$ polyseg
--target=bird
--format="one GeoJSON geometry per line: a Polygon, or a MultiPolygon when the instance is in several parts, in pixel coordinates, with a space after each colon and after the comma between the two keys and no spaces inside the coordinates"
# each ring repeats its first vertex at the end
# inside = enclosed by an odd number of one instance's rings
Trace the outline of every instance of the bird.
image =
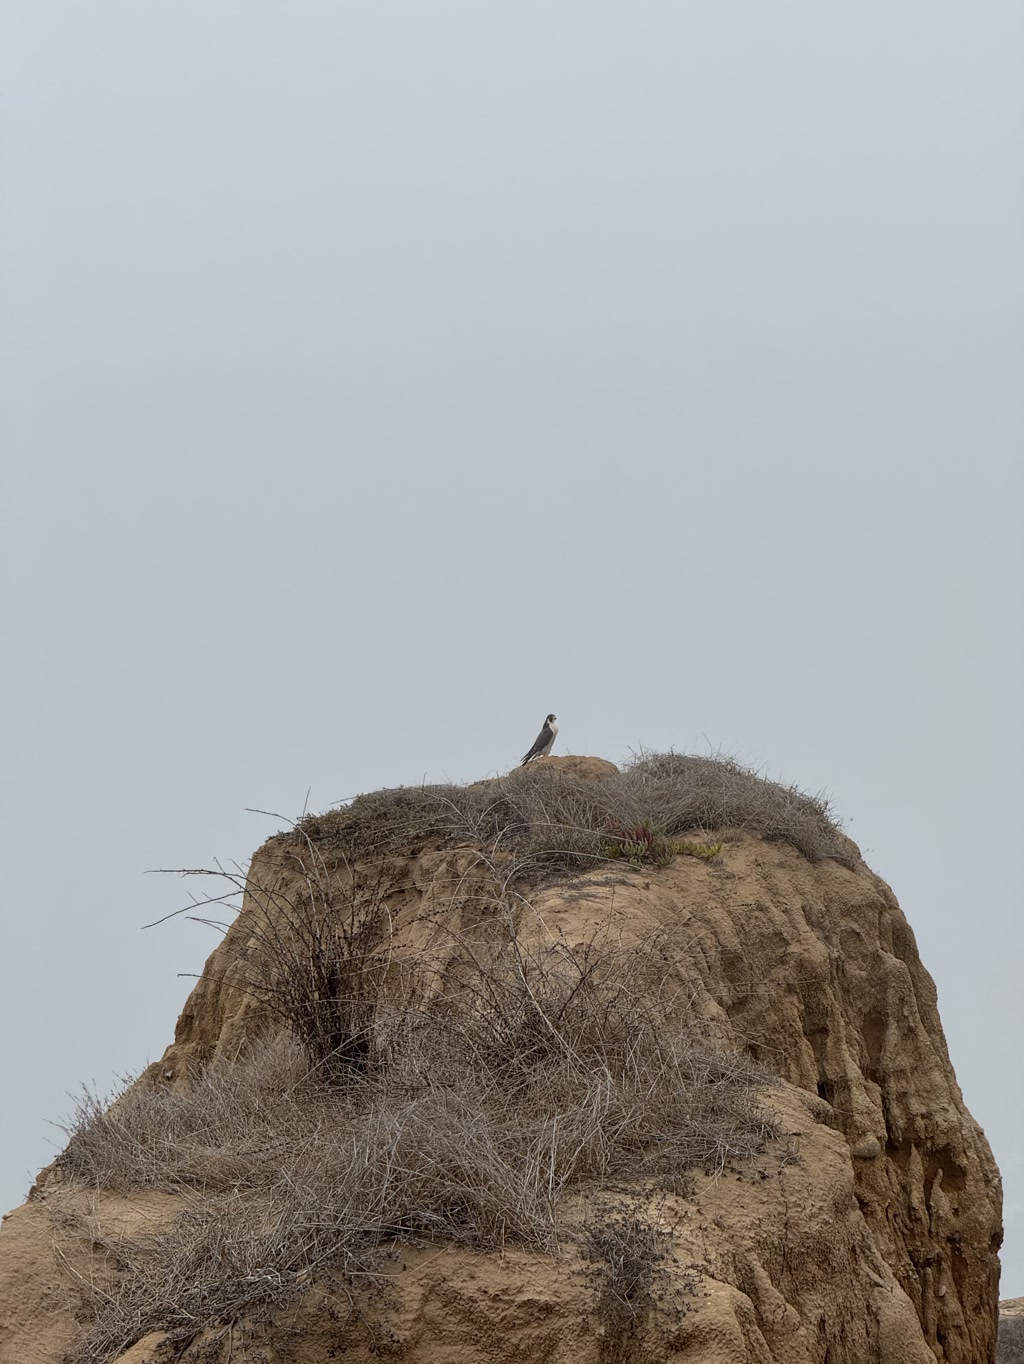
{"type": "Polygon", "coordinates": [[[550,752],[558,731],[555,714],[548,714],[543,726],[533,745],[521,760],[521,766],[525,765],[534,758],[547,756],[550,752]]]}

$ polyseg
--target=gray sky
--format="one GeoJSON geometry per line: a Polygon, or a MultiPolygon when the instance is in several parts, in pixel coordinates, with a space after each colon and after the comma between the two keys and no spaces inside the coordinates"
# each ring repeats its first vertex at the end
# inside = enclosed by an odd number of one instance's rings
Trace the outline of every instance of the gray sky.
{"type": "Polygon", "coordinates": [[[243,807],[297,812],[386,784],[479,777],[512,764],[552,708],[561,718],[558,750],[622,758],[630,747],[722,748],[808,789],[828,788],[871,863],[896,889],[938,986],[942,1018],[966,1101],[990,1137],[1007,1186],[1003,1294],[1024,1294],[1020,831],[1021,364],[1024,357],[1024,9],[1005,3],[480,3],[4,1],[3,24],[3,545],[6,611],[0,1205],[19,1202],[81,1080],[106,1086],[159,1055],[214,936],[183,920],[143,933],[139,926],[185,902],[186,887],[144,869],[244,858],[276,825],[243,807]]]}

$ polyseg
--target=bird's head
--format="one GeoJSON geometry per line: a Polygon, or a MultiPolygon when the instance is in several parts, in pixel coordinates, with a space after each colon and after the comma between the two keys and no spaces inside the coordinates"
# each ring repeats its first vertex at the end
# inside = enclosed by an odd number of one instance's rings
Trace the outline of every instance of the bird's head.
{"type": "Polygon", "coordinates": [[[554,714],[547,715],[545,723],[549,724],[557,720],[557,716],[554,714]]]}

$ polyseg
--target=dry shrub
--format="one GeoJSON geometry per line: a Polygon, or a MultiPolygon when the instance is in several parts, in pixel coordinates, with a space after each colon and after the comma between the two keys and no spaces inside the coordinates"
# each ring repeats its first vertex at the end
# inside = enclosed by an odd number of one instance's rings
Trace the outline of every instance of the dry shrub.
{"type": "MultiPolygon", "coordinates": [[[[617,855],[654,863],[683,852],[710,858],[715,845],[685,843],[682,834],[738,827],[791,844],[809,858],[835,857],[852,865],[850,849],[822,801],[770,782],[728,760],[645,754],[620,773],[589,781],[551,766],[523,769],[495,782],[372,793],[331,814],[305,818],[287,835],[303,880],[295,896],[250,886],[245,933],[233,936],[224,978],[287,1026],[286,1037],[256,1043],[232,1060],[218,1058],[181,1090],[135,1084],[109,1105],[85,1093],[70,1123],[60,1168],[77,1185],[124,1191],[146,1186],[181,1194],[186,1208],[173,1227],[149,1239],[104,1243],[100,1229],[88,1229],[119,1269],[112,1287],[81,1286],[95,1323],[73,1352],[73,1364],[105,1364],[149,1331],[168,1330],[177,1341],[283,1304],[317,1275],[374,1276],[391,1242],[443,1239],[487,1249],[511,1240],[550,1251],[574,1232],[558,1222],[563,1192],[640,1174],[677,1177],[689,1167],[717,1168],[757,1151],[772,1132],[755,1098],[767,1076],[709,1041],[670,999],[663,944],[627,954],[599,942],[524,950],[515,935],[513,882],[576,870],[617,855]],[[396,975],[386,900],[367,878],[367,860],[413,849],[421,842],[474,847],[494,877],[494,941],[466,945],[441,997],[428,1006],[412,981],[396,975]]],[[[616,1291],[626,1304],[638,1299],[626,1282],[650,1249],[639,1232],[622,1244],[616,1291]]],[[[232,894],[246,888],[242,872],[227,875],[232,894]]]]}
{"type": "Polygon", "coordinates": [[[250,885],[245,938],[231,938],[224,971],[236,968],[232,981],[269,1013],[286,1024],[324,1078],[342,1082],[373,1066],[374,1022],[391,963],[391,918],[386,902],[372,884],[330,875],[313,845],[297,859],[303,888],[289,897],[250,885]]]}
{"type": "Polygon", "coordinates": [[[254,1045],[232,1062],[216,1056],[189,1088],[173,1089],[158,1083],[131,1083],[110,1101],[83,1090],[65,1130],[71,1139],[56,1163],[62,1172],[81,1185],[125,1193],[143,1187],[172,1192],[185,1188],[213,1191],[247,1185],[262,1162],[269,1168],[278,1153],[301,1139],[310,1126],[310,1111],[304,1097],[309,1066],[303,1049],[287,1034],[271,1041],[254,1045]]]}
{"type": "MultiPolygon", "coordinates": [[[[310,1064],[326,1079],[340,1084],[373,1067],[377,1006],[386,992],[393,1001],[400,996],[402,967],[392,960],[392,918],[381,885],[365,874],[357,876],[351,867],[328,867],[317,845],[308,836],[291,860],[299,881],[284,892],[250,880],[241,869],[182,869],[177,874],[214,880],[219,893],[192,900],[191,908],[227,905],[246,914],[227,937],[214,969],[205,978],[246,995],[258,1006],[247,1027],[251,1036],[262,1029],[262,1021],[283,1023],[305,1050],[310,1064]]],[[[206,924],[214,921],[193,915],[206,924]]]]}
{"type": "Polygon", "coordinates": [[[645,1172],[673,1174],[693,1165],[714,1168],[757,1151],[772,1133],[756,1101],[766,1075],[741,1058],[723,1053],[674,1011],[651,977],[666,970],[659,952],[621,954],[598,944],[523,952],[510,931],[497,961],[466,964],[457,997],[430,1009],[396,1008],[381,1001],[374,1019],[373,1063],[349,1073],[343,1085],[327,1080],[292,1037],[262,1043],[234,1061],[217,1059],[185,1090],[135,1084],[108,1108],[86,1095],[72,1121],[60,1169],[77,1184],[121,1190],[145,1186],[184,1193],[187,1209],[171,1229],[147,1241],[120,1241],[110,1250],[122,1271],[113,1292],[96,1293],[90,1304],[96,1322],[74,1354],[75,1364],[103,1364],[150,1330],[169,1330],[183,1341],[208,1328],[281,1304],[327,1267],[347,1275],[372,1274],[389,1242],[442,1238],[484,1249],[512,1240],[551,1251],[569,1231],[558,1223],[558,1203],[565,1189],[645,1172]]]}
{"type": "Polygon", "coordinates": [[[467,843],[513,859],[517,878],[571,871],[615,855],[622,843],[637,843],[636,830],[655,850],[647,857],[640,848],[631,860],[664,863],[679,851],[672,845],[683,833],[742,828],[771,841],[787,842],[812,862],[830,857],[850,867],[857,864],[856,850],[840,829],[825,797],[773,782],[730,758],[669,754],[642,753],[621,772],[591,779],[547,765],[518,768],[505,777],[464,787],[450,785],[386,790],[359,797],[341,810],[306,817],[285,837],[337,850],[359,859],[407,849],[424,840],[467,843]]]}
{"type": "Polygon", "coordinates": [[[583,1253],[596,1267],[593,1276],[597,1289],[597,1314],[604,1328],[602,1356],[621,1357],[624,1345],[653,1306],[655,1278],[665,1254],[659,1250],[656,1230],[643,1210],[634,1205],[599,1205],[592,1211],[583,1228],[583,1253]]]}
{"type": "Polygon", "coordinates": [[[641,754],[622,774],[642,816],[670,837],[701,829],[744,829],[771,841],[788,843],[813,863],[829,857],[848,866],[856,865],[855,850],[842,832],[825,796],[804,794],[798,788],[767,780],[738,762],[722,757],[669,754],[641,754]]]}

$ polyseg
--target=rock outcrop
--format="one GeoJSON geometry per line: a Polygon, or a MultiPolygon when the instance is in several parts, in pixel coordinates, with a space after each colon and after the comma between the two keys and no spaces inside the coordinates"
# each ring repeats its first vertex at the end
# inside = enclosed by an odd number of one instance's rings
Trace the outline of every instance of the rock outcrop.
{"type": "Polygon", "coordinates": [[[1024,1297],[1002,1300],[999,1305],[999,1320],[996,1364],[1024,1364],[1024,1297]]]}
{"type": "MultiPolygon", "coordinates": [[[[718,1175],[698,1174],[675,1190],[642,1181],[601,1195],[643,1203],[665,1248],[649,1313],[614,1340],[599,1318],[588,1268],[571,1252],[552,1259],[510,1247],[499,1256],[449,1247],[400,1252],[385,1296],[356,1320],[327,1309],[330,1289],[317,1285],[289,1314],[290,1334],[263,1330],[260,1359],[316,1364],[343,1349],[352,1358],[574,1361],[637,1359],[763,1364],[982,1364],[995,1358],[1000,1202],[999,1175],[983,1134],[965,1107],[944,1044],[933,982],[920,961],[912,932],[890,889],[862,863],[810,862],[791,847],[733,830],[713,861],[681,856],[660,869],[613,866],[535,891],[518,908],[517,931],[522,944],[610,939],[625,947],[657,943],[678,998],[724,1041],[751,1054],[783,1082],[764,1094],[780,1135],[762,1154],[718,1175]]],[[[250,868],[248,904],[209,961],[179,1020],[174,1042],[143,1082],[182,1086],[216,1054],[232,1055],[265,1021],[239,973],[254,904],[295,895],[303,879],[301,846],[282,836],[259,849],[250,868]]],[[[487,895],[472,851],[424,845],[373,866],[375,891],[390,905],[395,956],[433,954],[437,990],[464,944],[487,922],[487,895]]],[[[56,1364],[71,1321],[55,1286],[62,1275],[45,1234],[47,1202],[70,1196],[51,1180],[0,1233],[0,1364],[56,1364]]],[[[156,1340],[141,1341],[124,1360],[139,1364],[161,1358],[156,1340]]],[[[359,879],[360,867],[324,854],[328,876],[359,879]]],[[[96,1217],[124,1217],[124,1202],[105,1195],[96,1200],[96,1217]]]]}

